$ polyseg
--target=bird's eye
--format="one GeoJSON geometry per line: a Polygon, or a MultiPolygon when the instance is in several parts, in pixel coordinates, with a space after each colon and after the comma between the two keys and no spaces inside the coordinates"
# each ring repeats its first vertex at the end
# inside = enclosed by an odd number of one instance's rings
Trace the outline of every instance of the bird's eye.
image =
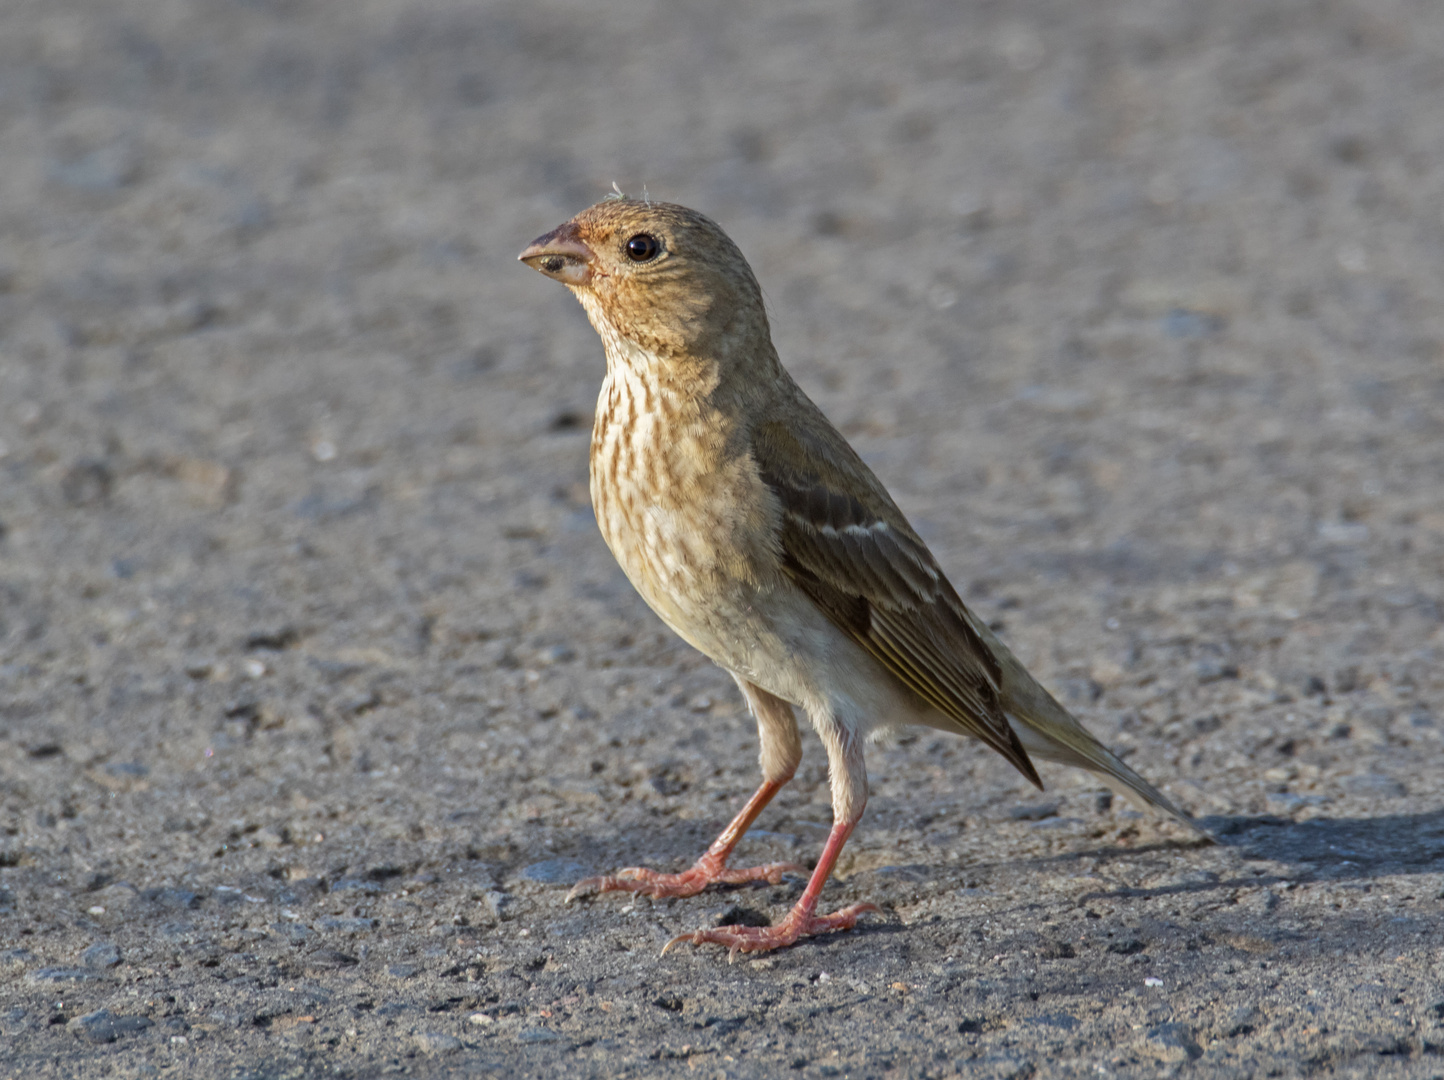
{"type": "Polygon", "coordinates": [[[660,251],[660,244],[653,236],[643,233],[638,233],[626,241],[625,250],[629,259],[636,262],[645,262],[655,257],[660,251]]]}

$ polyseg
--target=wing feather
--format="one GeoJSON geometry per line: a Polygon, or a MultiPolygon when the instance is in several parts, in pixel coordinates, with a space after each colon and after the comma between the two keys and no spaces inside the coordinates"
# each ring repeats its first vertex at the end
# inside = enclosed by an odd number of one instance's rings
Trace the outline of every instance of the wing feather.
{"type": "Polygon", "coordinates": [[[766,445],[757,447],[761,478],[781,505],[780,537],[784,569],[793,582],[835,623],[923,701],[1004,756],[1032,782],[1042,787],[1033,765],[998,702],[1002,673],[995,657],[970,623],[967,611],[923,544],[889,500],[883,515],[815,474],[809,476],[766,459],[766,445]]]}

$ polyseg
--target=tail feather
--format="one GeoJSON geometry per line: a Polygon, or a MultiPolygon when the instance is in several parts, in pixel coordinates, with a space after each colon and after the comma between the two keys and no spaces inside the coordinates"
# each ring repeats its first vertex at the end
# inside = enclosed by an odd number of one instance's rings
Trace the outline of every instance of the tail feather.
{"type": "Polygon", "coordinates": [[[1216,842],[1216,838],[1096,739],[1044,688],[1029,674],[1007,648],[985,625],[975,623],[1000,663],[1003,677],[1000,697],[1007,716],[1025,749],[1031,756],[1086,769],[1100,776],[1110,788],[1142,805],[1157,807],[1199,835],[1216,842]]]}
{"type": "Polygon", "coordinates": [[[1086,769],[1100,776],[1110,788],[1141,807],[1151,806],[1162,810],[1200,836],[1213,840],[1213,836],[1161,792],[1100,743],[1059,706],[1056,707],[1068,720],[1061,724],[1055,716],[1043,721],[1011,712],[1007,715],[1014,726],[1025,749],[1034,757],[1086,769]]]}

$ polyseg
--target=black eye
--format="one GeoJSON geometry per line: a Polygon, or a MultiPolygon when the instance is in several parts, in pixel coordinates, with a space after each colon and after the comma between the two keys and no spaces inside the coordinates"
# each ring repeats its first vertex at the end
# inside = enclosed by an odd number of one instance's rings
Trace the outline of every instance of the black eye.
{"type": "Polygon", "coordinates": [[[653,236],[643,233],[638,233],[626,241],[625,250],[629,259],[638,262],[645,262],[655,257],[660,252],[660,244],[653,236]]]}

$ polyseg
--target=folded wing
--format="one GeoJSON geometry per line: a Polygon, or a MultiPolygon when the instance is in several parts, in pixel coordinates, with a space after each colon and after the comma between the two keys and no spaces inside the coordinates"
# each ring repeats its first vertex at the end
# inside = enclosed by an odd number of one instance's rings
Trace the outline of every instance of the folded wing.
{"type": "Polygon", "coordinates": [[[754,450],[762,479],[781,505],[780,539],[786,575],[836,624],[922,700],[1001,754],[1035,785],[1043,787],[1033,765],[998,701],[1002,675],[996,658],[974,628],[961,601],[927,549],[859,460],[855,464],[861,479],[880,506],[867,506],[842,486],[807,466],[809,454],[779,453],[779,437],[759,439],[754,450]]]}

